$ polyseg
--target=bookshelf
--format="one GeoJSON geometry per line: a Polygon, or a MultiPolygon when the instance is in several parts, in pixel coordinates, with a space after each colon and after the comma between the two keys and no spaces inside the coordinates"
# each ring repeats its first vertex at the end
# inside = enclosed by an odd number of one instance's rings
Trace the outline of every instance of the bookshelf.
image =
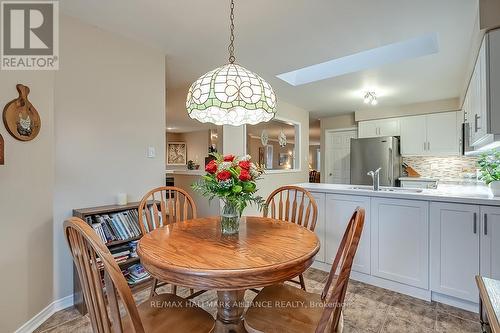
{"type": "MultiPolygon", "coordinates": [[[[73,209],[73,216],[80,218],[85,221],[90,218],[95,219],[95,216],[99,216],[122,213],[133,210],[137,211],[140,202],[134,202],[123,205],[110,205],[77,209],[73,209]]],[[[73,266],[73,291],[74,305],[81,314],[85,314],[87,311],[84,300],[78,275],[75,266],[73,266]]],[[[112,240],[105,243],[112,253],[114,248],[115,249],[125,245],[131,242],[139,240],[141,236],[130,237],[125,239],[112,240]]],[[[151,285],[152,278],[142,281],[130,286],[133,293],[146,289],[151,285]]],[[[125,269],[135,264],[140,263],[140,259],[137,257],[130,257],[118,264],[121,269],[125,269]]]]}

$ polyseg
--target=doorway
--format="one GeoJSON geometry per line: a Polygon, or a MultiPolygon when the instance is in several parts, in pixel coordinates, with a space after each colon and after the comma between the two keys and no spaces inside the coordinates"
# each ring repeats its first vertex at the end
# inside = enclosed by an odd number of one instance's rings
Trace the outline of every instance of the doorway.
{"type": "Polygon", "coordinates": [[[325,134],[325,174],[325,183],[342,184],[350,184],[350,142],[351,138],[357,138],[357,128],[348,128],[350,129],[327,130],[325,134]]]}

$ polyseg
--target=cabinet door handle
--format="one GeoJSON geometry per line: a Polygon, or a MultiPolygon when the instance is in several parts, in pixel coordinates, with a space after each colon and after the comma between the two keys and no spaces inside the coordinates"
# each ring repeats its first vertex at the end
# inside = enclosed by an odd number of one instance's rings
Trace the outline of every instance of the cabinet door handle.
{"type": "Polygon", "coordinates": [[[474,213],[473,216],[473,233],[476,234],[477,234],[477,213],[474,213]]]}
{"type": "Polygon", "coordinates": [[[487,221],[487,215],[485,212],[484,217],[484,235],[487,235],[487,224],[488,226],[487,221]]]}
{"type": "Polygon", "coordinates": [[[427,150],[430,150],[430,142],[427,142],[427,150]]]}
{"type": "Polygon", "coordinates": [[[423,143],[424,148],[424,152],[426,149],[426,142],[423,143]]]}
{"type": "Polygon", "coordinates": [[[480,129],[482,128],[478,126],[478,121],[480,117],[478,114],[475,114],[474,117],[475,128],[475,132],[476,132],[480,129]]]}

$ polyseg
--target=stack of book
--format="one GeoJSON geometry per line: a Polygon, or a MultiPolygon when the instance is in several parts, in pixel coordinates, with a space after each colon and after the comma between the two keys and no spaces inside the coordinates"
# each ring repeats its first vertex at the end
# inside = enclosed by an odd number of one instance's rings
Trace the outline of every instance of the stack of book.
{"type": "Polygon", "coordinates": [[[114,241],[119,241],[137,237],[141,235],[141,233],[138,222],[138,212],[135,210],[130,210],[112,214],[95,215],[86,217],[86,221],[95,231],[104,243],[108,243],[114,241]]]}
{"type": "MultiPolygon", "coordinates": [[[[112,248],[110,248],[110,251],[113,257],[117,263],[118,264],[125,262],[130,258],[132,257],[132,251],[130,243],[128,243],[112,248]]],[[[104,267],[100,258],[96,258],[98,268],[101,269],[104,267]]]]}
{"type": "Polygon", "coordinates": [[[122,271],[126,278],[129,285],[134,285],[144,281],[148,280],[150,277],[149,273],[145,270],[142,264],[135,264],[125,269],[127,270],[122,271]]]}

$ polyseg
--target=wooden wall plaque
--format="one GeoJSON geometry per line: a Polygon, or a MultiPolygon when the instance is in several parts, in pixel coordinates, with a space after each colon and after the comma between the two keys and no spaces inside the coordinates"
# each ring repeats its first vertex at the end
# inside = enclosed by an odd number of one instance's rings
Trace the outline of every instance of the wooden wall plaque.
{"type": "Polygon", "coordinates": [[[1,134],[0,135],[0,165],[4,165],[4,140],[1,134]]]}
{"type": "Polygon", "coordinates": [[[29,87],[17,83],[16,88],[19,94],[19,97],[9,102],[5,107],[3,113],[3,122],[8,132],[16,139],[22,141],[29,141],[34,139],[39,133],[41,125],[41,120],[37,111],[28,99],[28,95],[30,91],[29,87]]]}

